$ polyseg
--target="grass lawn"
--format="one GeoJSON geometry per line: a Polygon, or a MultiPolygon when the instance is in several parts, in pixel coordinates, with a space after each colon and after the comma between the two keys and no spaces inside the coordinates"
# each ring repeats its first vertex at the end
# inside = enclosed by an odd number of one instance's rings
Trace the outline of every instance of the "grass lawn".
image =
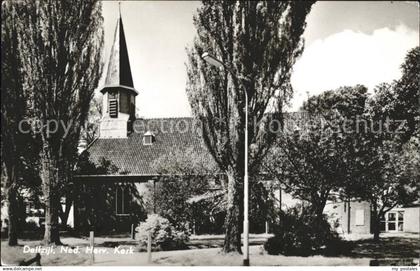
{"type": "MultiPolygon", "coordinates": [[[[325,266],[347,266],[345,265],[355,266],[360,265],[364,266],[369,265],[370,258],[333,257],[329,258],[322,256],[300,257],[277,255],[268,255],[264,250],[262,246],[250,246],[250,264],[256,266],[325,266]]],[[[242,265],[242,256],[235,254],[221,254],[220,249],[216,249],[203,249],[188,251],[176,251],[170,254],[167,252],[156,253],[153,257],[153,264],[158,265],[173,265],[196,266],[238,266],[242,265]]]]}
{"type": "Polygon", "coordinates": [[[367,239],[356,241],[352,241],[354,248],[345,256],[356,257],[386,258],[418,258],[420,254],[420,239],[417,235],[417,238],[386,237],[382,238],[378,243],[374,243],[371,239],[367,239]]]}
{"type": "MultiPolygon", "coordinates": [[[[251,265],[292,266],[343,266],[347,265],[354,266],[369,266],[370,264],[387,266],[392,265],[411,265],[419,263],[420,247],[420,240],[417,235],[408,235],[403,237],[391,236],[391,237],[384,235],[379,243],[375,243],[372,239],[354,240],[348,241],[351,245],[351,250],[339,256],[329,257],[321,255],[316,255],[307,257],[275,255],[268,255],[261,245],[250,247],[250,259],[251,265]]],[[[220,253],[220,249],[202,249],[187,251],[161,252],[153,254],[153,263],[159,265],[242,265],[242,256],[233,254],[224,255],[220,253]]]]}
{"type": "MultiPolygon", "coordinates": [[[[252,265],[296,266],[303,265],[328,266],[355,265],[367,266],[374,261],[380,265],[411,265],[417,261],[420,253],[420,241],[417,235],[399,237],[395,236],[382,236],[380,243],[374,243],[372,239],[350,240],[351,249],[339,256],[329,257],[321,255],[316,255],[307,257],[274,255],[268,255],[264,250],[262,245],[268,236],[262,235],[251,235],[250,260],[252,265]]],[[[94,265],[123,265],[127,266],[150,265],[214,265],[241,265],[243,256],[235,254],[220,254],[220,248],[223,243],[223,235],[209,235],[205,236],[192,236],[188,250],[152,252],[152,263],[147,262],[147,253],[136,251],[136,241],[124,236],[102,237],[95,237],[95,246],[104,252],[95,255],[94,265]],[[134,247],[134,253],[125,255],[115,253],[114,248],[120,246],[125,248],[134,247]]],[[[86,254],[85,249],[90,243],[87,237],[62,237],[62,242],[71,247],[80,247],[80,253],[74,254],[61,252],[61,245],[55,248],[56,254],[41,255],[41,265],[91,265],[91,254],[86,254]]],[[[10,264],[17,264],[23,260],[27,260],[34,257],[35,253],[23,253],[23,245],[34,247],[40,244],[40,240],[19,240],[20,247],[8,247],[3,239],[1,243],[1,258],[3,263],[10,264]]]]}

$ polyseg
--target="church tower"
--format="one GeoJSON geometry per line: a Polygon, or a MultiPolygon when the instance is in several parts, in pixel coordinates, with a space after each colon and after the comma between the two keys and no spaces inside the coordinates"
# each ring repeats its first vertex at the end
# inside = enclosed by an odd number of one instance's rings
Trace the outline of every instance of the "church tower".
{"type": "Polygon", "coordinates": [[[114,40],[109,59],[107,72],[104,86],[101,90],[103,97],[103,115],[100,126],[100,138],[126,138],[132,129],[132,124],[135,119],[135,98],[138,94],[134,87],[131,72],[130,64],[121,15],[121,12],[117,23],[114,35],[114,40]]]}

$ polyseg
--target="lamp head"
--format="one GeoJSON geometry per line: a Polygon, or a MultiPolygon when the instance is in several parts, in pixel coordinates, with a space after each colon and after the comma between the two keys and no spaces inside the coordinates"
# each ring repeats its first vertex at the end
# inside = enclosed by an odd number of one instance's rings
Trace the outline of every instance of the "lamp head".
{"type": "Polygon", "coordinates": [[[218,59],[207,52],[204,52],[201,57],[205,61],[209,64],[217,67],[220,68],[224,67],[224,65],[222,61],[218,60],[218,59]]]}

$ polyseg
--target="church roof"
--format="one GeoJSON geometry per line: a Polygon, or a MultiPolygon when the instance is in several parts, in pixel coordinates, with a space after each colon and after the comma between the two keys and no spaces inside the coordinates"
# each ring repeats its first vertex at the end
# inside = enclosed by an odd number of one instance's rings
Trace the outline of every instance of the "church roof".
{"type": "Polygon", "coordinates": [[[134,88],[129,59],[126,40],[125,37],[122,19],[120,15],[117,23],[114,34],[114,41],[112,46],[108,63],[108,67],[106,76],[105,81],[105,85],[101,91],[102,92],[109,88],[121,87],[129,90],[134,92],[138,94],[134,88]]]}
{"type": "MultiPolygon", "coordinates": [[[[104,160],[110,163],[117,171],[110,174],[88,174],[82,173],[78,175],[78,178],[97,175],[118,176],[116,175],[133,176],[155,176],[159,175],[155,166],[164,160],[157,160],[163,157],[170,157],[170,155],[184,153],[190,149],[211,163],[216,164],[212,156],[205,146],[200,132],[197,127],[193,118],[189,117],[179,118],[167,118],[135,119],[133,126],[133,131],[125,138],[98,138],[91,143],[88,147],[81,155],[82,159],[88,159],[89,163],[99,168],[104,160]],[[152,144],[144,144],[143,140],[144,136],[151,134],[155,137],[152,144]]],[[[309,117],[306,112],[291,112],[284,113],[285,129],[293,129],[296,125],[304,127],[309,117]]]]}
{"type": "Polygon", "coordinates": [[[193,118],[158,118],[154,119],[137,119],[133,126],[134,131],[125,138],[98,138],[83,152],[82,156],[87,158],[89,162],[99,167],[103,158],[110,163],[117,171],[110,175],[153,176],[159,175],[156,169],[156,160],[162,157],[170,155],[174,153],[182,153],[190,150],[197,154],[204,155],[208,161],[214,161],[210,154],[207,150],[197,128],[194,124],[193,118]],[[152,145],[143,144],[143,137],[148,131],[154,134],[154,141],[152,145]]]}

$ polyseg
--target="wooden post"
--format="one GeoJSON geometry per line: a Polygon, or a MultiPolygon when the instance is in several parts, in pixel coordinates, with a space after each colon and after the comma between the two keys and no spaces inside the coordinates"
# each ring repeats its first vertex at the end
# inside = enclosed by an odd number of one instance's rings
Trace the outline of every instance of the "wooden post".
{"type": "Polygon", "coordinates": [[[94,262],[94,231],[90,231],[90,245],[92,250],[91,259],[93,265],[94,262]]]}
{"type": "Polygon", "coordinates": [[[147,253],[148,255],[148,263],[151,263],[152,261],[151,248],[152,250],[152,235],[150,231],[148,233],[147,253]]]}
{"type": "Polygon", "coordinates": [[[134,241],[135,237],[135,233],[134,224],[131,224],[131,237],[134,241]]]}
{"type": "Polygon", "coordinates": [[[348,207],[347,222],[347,231],[349,235],[351,232],[351,212],[350,199],[348,199],[348,207]]]}
{"type": "Polygon", "coordinates": [[[268,234],[269,232],[269,224],[267,220],[265,222],[265,234],[268,234]]]}
{"type": "Polygon", "coordinates": [[[282,209],[282,190],[280,186],[279,188],[279,198],[280,212],[282,209]]]}
{"type": "Polygon", "coordinates": [[[153,213],[157,214],[156,213],[156,180],[153,180],[153,213]]]}

